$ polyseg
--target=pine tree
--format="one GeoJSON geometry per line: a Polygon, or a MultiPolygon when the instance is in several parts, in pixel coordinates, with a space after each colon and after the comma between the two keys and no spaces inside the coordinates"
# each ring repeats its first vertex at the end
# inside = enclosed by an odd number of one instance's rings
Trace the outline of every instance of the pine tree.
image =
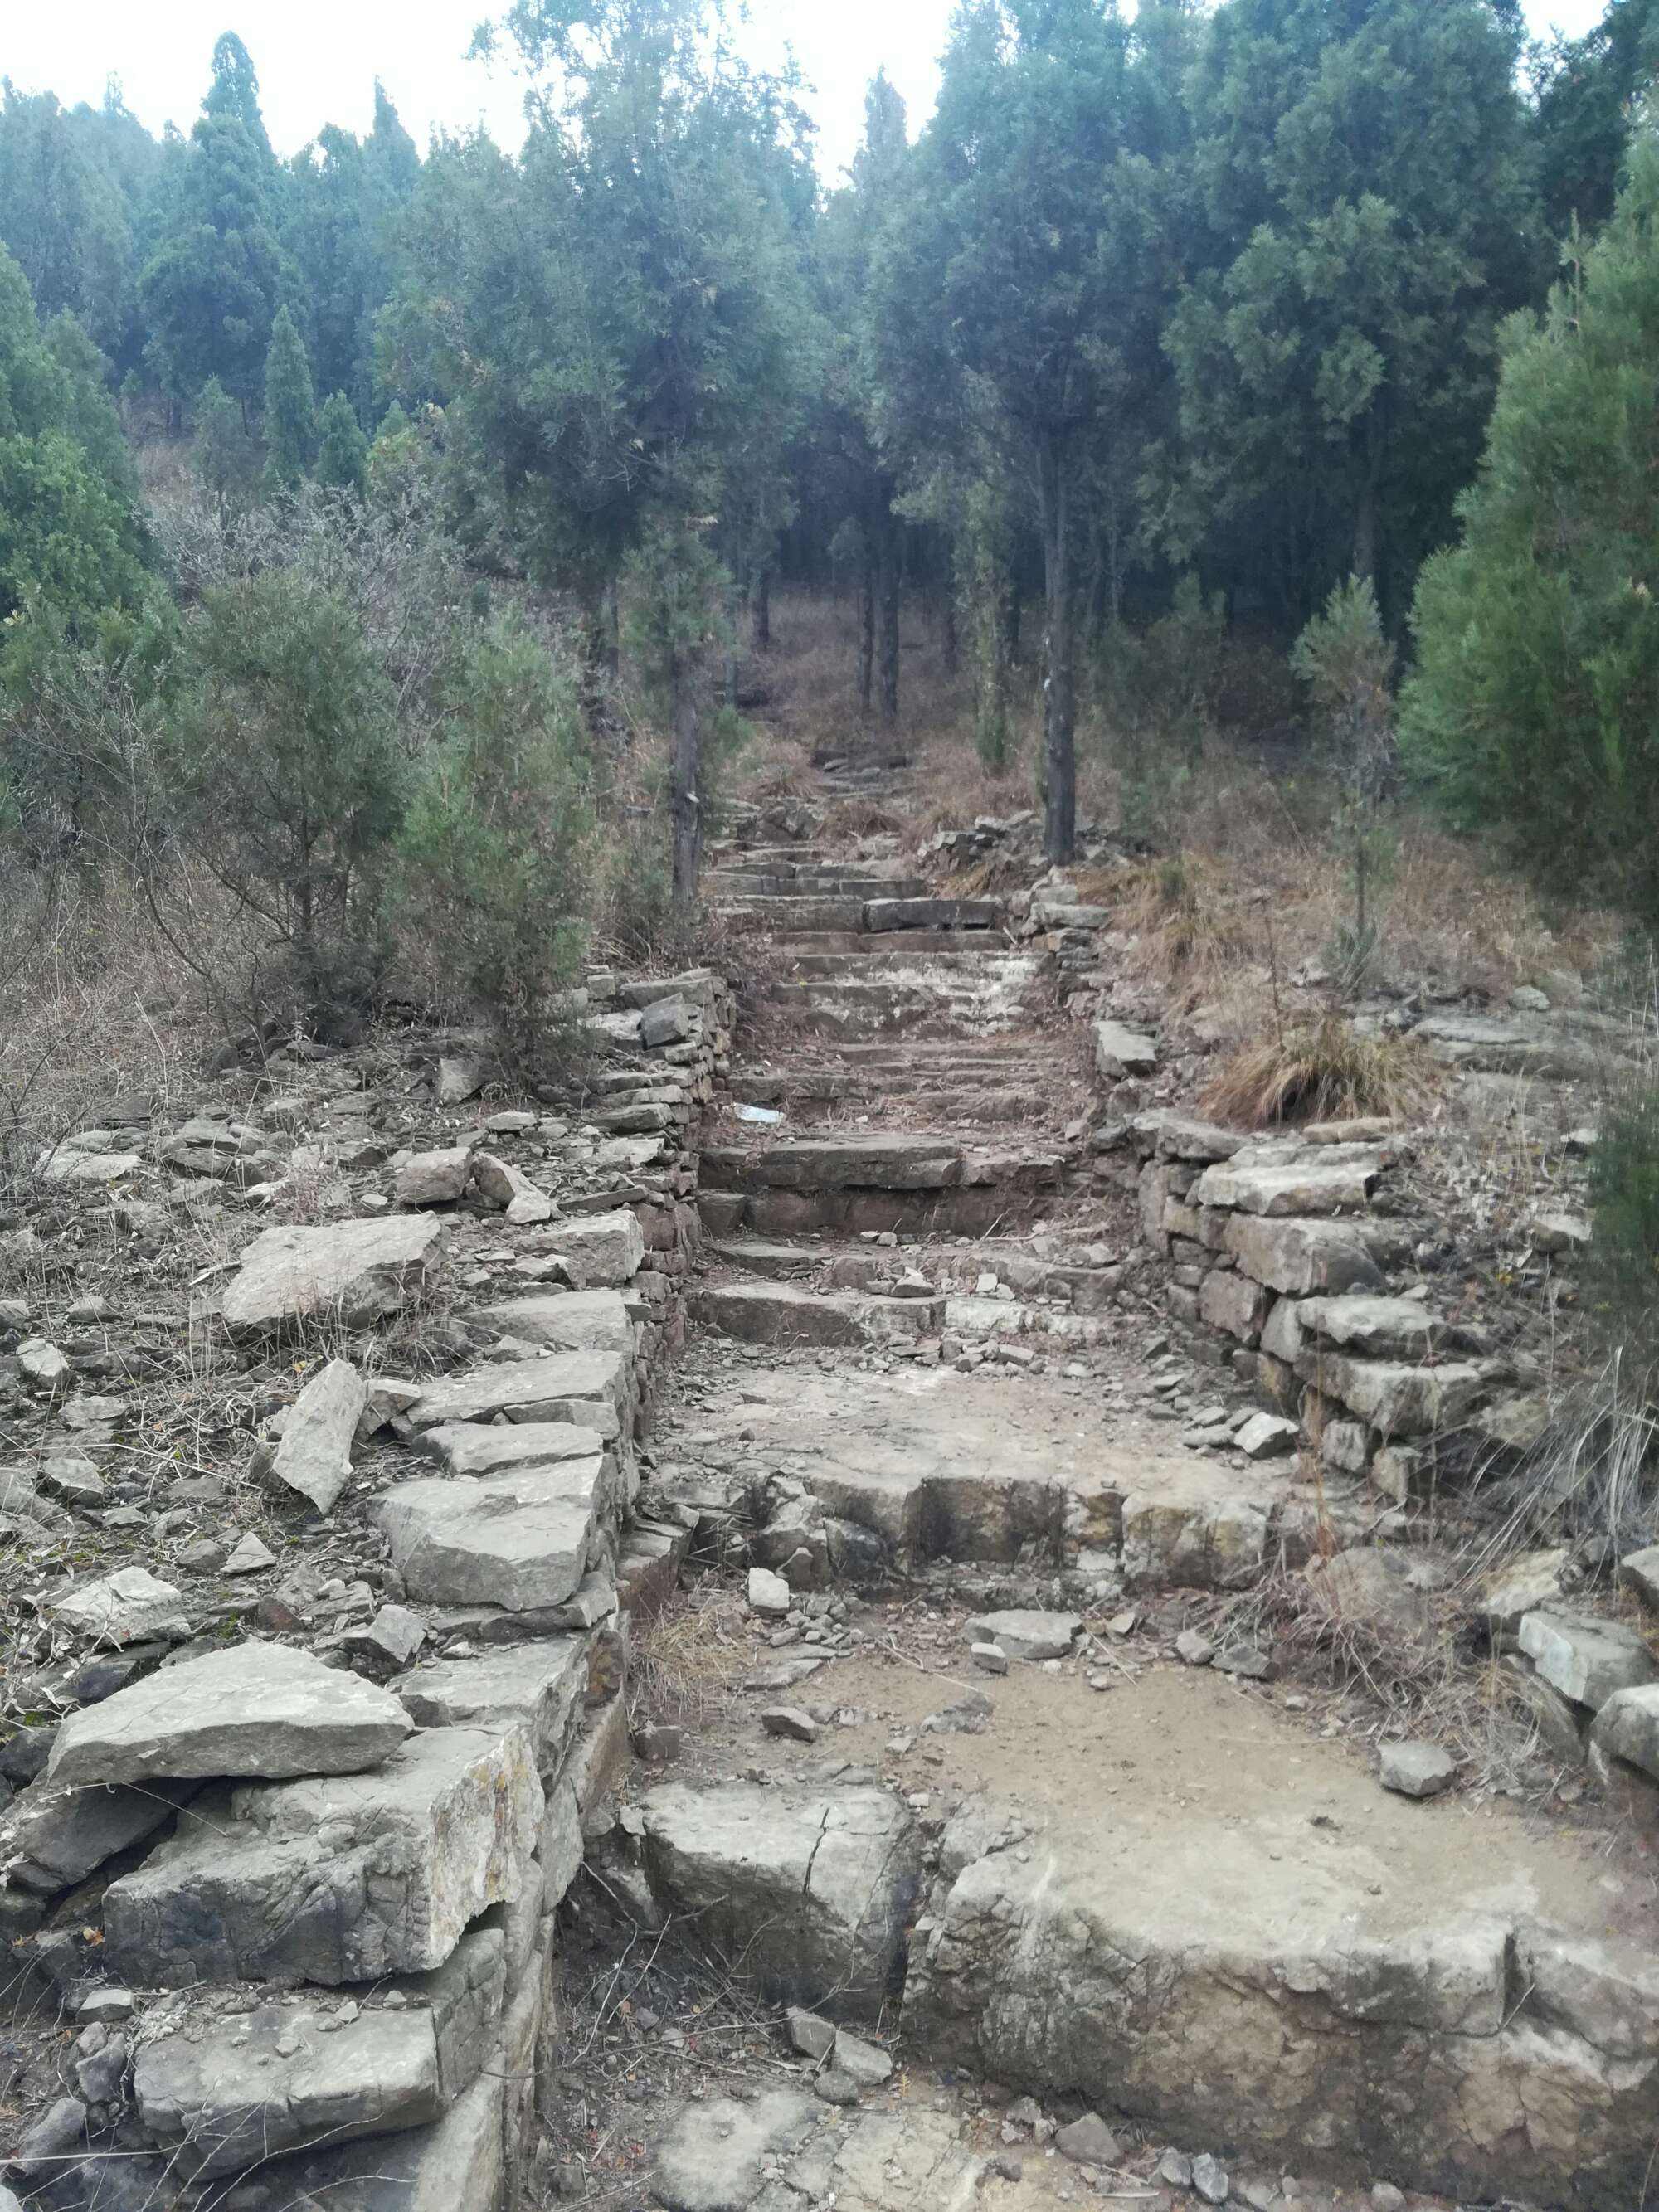
{"type": "Polygon", "coordinates": [[[276,315],[265,368],[264,428],[266,447],[265,482],[272,493],[292,492],[309,471],[316,456],[318,428],[313,383],[303,340],[286,305],[276,315]]]}
{"type": "Polygon", "coordinates": [[[369,446],[345,393],[336,390],[325,402],[319,415],[319,439],[316,472],[319,482],[328,487],[361,495],[365,488],[369,446]]]}
{"type": "Polygon", "coordinates": [[[1543,319],[1517,319],[1506,331],[1499,392],[1478,478],[1462,501],[1462,543],[1430,560],[1419,584],[1413,620],[1419,659],[1405,696],[1401,738],[1409,757],[1462,828],[1496,833],[1547,880],[1581,894],[1599,890],[1621,899],[1651,929],[1659,921],[1659,132],[1650,117],[1633,138],[1629,177],[1607,228],[1588,251],[1575,247],[1543,319]]]}

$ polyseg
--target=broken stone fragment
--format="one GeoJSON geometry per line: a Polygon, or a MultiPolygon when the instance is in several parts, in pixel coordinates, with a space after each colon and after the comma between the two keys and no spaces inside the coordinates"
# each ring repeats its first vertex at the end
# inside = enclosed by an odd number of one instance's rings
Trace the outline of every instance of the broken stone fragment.
{"type": "Polygon", "coordinates": [[[534,1225],[550,1221],[556,1210],[551,1198],[521,1171],[492,1154],[481,1152],[473,1162],[472,1176],[475,1188],[489,1202],[502,1208],[508,1225],[534,1225]]]}
{"type": "Polygon", "coordinates": [[[801,2055],[815,2060],[822,2060],[827,2057],[836,2043],[837,2032],[835,2025],[803,2007],[789,2007],[786,2014],[786,2025],[793,2048],[801,2055]]]}
{"type": "Polygon", "coordinates": [[[271,1462],[272,1478],[307,1499],[320,1515],[330,1514],[352,1474],[351,1448],[368,1395],[362,1376],[349,1360],[333,1359],[306,1385],[289,1411],[271,1462]]]}
{"type": "Polygon", "coordinates": [[[539,1772],[546,1777],[558,1765],[579,1722],[587,1676],[586,1647],[582,1638],[568,1635],[547,1641],[514,1645],[468,1657],[434,1660],[419,1666],[397,1684],[398,1694],[418,1723],[427,1729],[467,1726],[500,1731],[518,1725],[528,1736],[539,1772]]]}
{"type": "Polygon", "coordinates": [[[1626,1555],[1620,1564],[1619,1578],[1623,1585],[1634,1590],[1644,1606],[1651,1612],[1659,1613],[1659,1544],[1626,1555]]]}
{"type": "Polygon", "coordinates": [[[1253,1414],[1233,1436],[1233,1443],[1249,1460],[1258,1461],[1282,1455],[1296,1450],[1300,1434],[1296,1423],[1264,1412],[1253,1414]]]}
{"type": "Polygon", "coordinates": [[[633,1360],[619,1352],[549,1353],[532,1358],[507,1361],[431,1384],[409,1409],[407,1417],[415,1431],[491,1421],[499,1414],[513,1421],[545,1422],[567,1419],[608,1436],[618,1433],[620,1409],[630,1403],[633,1383],[633,1360]]]}
{"type": "Polygon", "coordinates": [[[525,1240],[524,1249],[527,1253],[555,1256],[564,1263],[577,1288],[624,1287],[632,1282],[644,1263],[644,1237],[638,1217],[630,1210],[620,1209],[608,1213],[560,1219],[525,1240]]]}
{"type": "Polygon", "coordinates": [[[114,1646],[159,1639],[182,1640],[191,1633],[179,1589],[133,1565],[85,1584],[52,1602],[52,1612],[57,1621],[83,1636],[114,1646]]]}
{"type": "Polygon", "coordinates": [[[46,1772],[57,1784],[137,1782],[154,1779],[351,1773],[376,1764],[398,1746],[414,1725],[403,1706],[386,1692],[287,1646],[252,1642],[179,1663],[70,1716],[58,1731],[46,1772]]]}
{"type": "Polygon", "coordinates": [[[1013,1609],[975,1616],[967,1622],[963,1632],[970,1644],[997,1644],[1009,1660],[1034,1662],[1069,1656],[1082,1625],[1079,1615],[1027,1609],[1013,1609]]]}
{"type": "Polygon", "coordinates": [[[1055,2138],[1055,2147],[1061,2155],[1076,2163],[1097,2166],[1117,2165],[1121,2154],[1115,2137],[1097,2114],[1091,2112],[1060,2130],[1055,2138]]]}
{"type": "Polygon", "coordinates": [[[792,1601],[790,1586],[784,1577],[765,1568],[755,1567],[749,1571],[746,1589],[747,1601],[751,1612],[763,1618],[783,1619],[789,1612],[792,1601]]]}
{"type": "Polygon", "coordinates": [[[1097,1072],[1105,1081],[1118,1082],[1126,1079],[1155,1073],[1158,1064],[1158,1048],[1152,1038],[1115,1020],[1102,1018],[1093,1024],[1094,1060],[1097,1072]]]}
{"type": "Polygon", "coordinates": [[[1659,1786],[1659,1683],[1619,1690],[1601,1707],[1590,1732],[1589,1745],[1591,1764],[1605,1775],[1608,1761],[1615,1760],[1641,1774],[1647,1781],[1659,1786]]]}
{"type": "Polygon", "coordinates": [[[21,1792],[0,1820],[0,1863],[9,1881],[45,1894],[73,1887],[109,1859],[167,1823],[191,1793],[189,1785],[165,1784],[159,1788],[54,1787],[42,1780],[21,1792]]]}
{"type": "MultiPolygon", "coordinates": [[[[109,1960],[137,1984],[172,1989],[217,1980],[312,1981],[331,1986],[442,1966],[471,1923],[494,1905],[517,1901],[537,1846],[544,1798],[525,1734],[451,1728],[414,1735],[370,1772],[216,1789],[195,1801],[194,1818],[138,1869],[110,1886],[104,1904],[109,1960]]],[[[368,1690],[352,1675],[333,1675],[344,1689],[368,1690]]]]}
{"type": "Polygon", "coordinates": [[[264,1571],[276,1564],[276,1556],[254,1531],[243,1535],[225,1559],[222,1571],[228,1576],[238,1576],[264,1571]]]}
{"type": "Polygon", "coordinates": [[[1384,1788],[1396,1794],[1419,1800],[1437,1796],[1450,1786],[1455,1777],[1455,1763],[1441,1747],[1421,1741],[1385,1743],[1380,1747],[1380,1779],[1384,1788]]]}
{"type": "Polygon", "coordinates": [[[762,1728],[767,1735],[811,1744],[817,1741],[820,1732],[817,1723],[804,1710],[796,1707],[776,1706],[764,1709],[760,1715],[762,1728]]]}
{"type": "Polygon", "coordinates": [[[398,1206],[411,1208],[455,1203],[462,1197],[472,1167],[472,1149],[470,1144],[416,1153],[398,1165],[394,1176],[394,1193],[398,1206]]]}

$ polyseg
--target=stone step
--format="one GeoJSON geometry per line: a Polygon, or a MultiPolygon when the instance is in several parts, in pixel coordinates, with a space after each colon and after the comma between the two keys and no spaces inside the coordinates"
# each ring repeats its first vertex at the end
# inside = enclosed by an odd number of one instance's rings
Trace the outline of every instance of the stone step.
{"type": "Polygon", "coordinates": [[[719,869],[710,871],[705,879],[707,890],[724,899],[728,896],[784,900],[831,896],[860,897],[865,900],[919,899],[926,896],[927,885],[922,878],[884,875],[876,872],[826,869],[781,873],[719,869]]]}
{"type": "Polygon", "coordinates": [[[850,1291],[819,1291],[783,1281],[707,1285],[693,1293],[690,1303],[693,1318],[739,1341],[781,1346],[849,1346],[901,1342],[941,1333],[945,1305],[943,1297],[885,1297],[850,1291]]]}
{"type": "Polygon", "coordinates": [[[726,896],[718,902],[714,911],[721,918],[748,927],[770,931],[824,931],[857,934],[864,930],[865,902],[862,896],[805,896],[787,898],[756,896],[726,896]]]}
{"type": "Polygon", "coordinates": [[[749,1238],[725,1239],[709,1237],[702,1246],[704,1257],[715,1266],[769,1279],[785,1279],[811,1274],[830,1261],[834,1246],[787,1243],[749,1238]]]}
{"type": "Polygon", "coordinates": [[[1006,922],[1006,910],[1000,901],[928,896],[892,896],[872,898],[865,909],[864,927],[872,933],[915,929],[939,931],[976,931],[1000,927],[1006,922]]]}

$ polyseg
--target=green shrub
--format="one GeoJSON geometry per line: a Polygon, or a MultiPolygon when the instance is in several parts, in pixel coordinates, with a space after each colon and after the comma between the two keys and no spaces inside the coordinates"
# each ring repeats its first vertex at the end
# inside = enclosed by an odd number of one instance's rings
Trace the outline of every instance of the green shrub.
{"type": "Polygon", "coordinates": [[[1594,1233],[1585,1267],[1587,1298],[1593,1325],[1606,1345],[1625,1347],[1627,1358],[1659,1381],[1659,1081],[1650,1073],[1616,1091],[1604,1103],[1589,1180],[1594,1233]]]}
{"type": "Polygon", "coordinates": [[[276,569],[216,586],[185,627],[179,696],[162,763],[178,793],[179,838],[232,895],[265,953],[240,992],[254,1014],[282,1011],[279,996],[291,994],[304,1014],[326,1026],[368,995],[379,971],[378,880],[403,812],[407,772],[398,746],[395,696],[358,615],[338,596],[295,569],[276,569]]]}
{"type": "Polygon", "coordinates": [[[1306,687],[1322,726],[1340,795],[1335,826],[1340,847],[1346,857],[1354,904],[1351,918],[1340,926],[1328,954],[1340,988],[1357,993],[1369,975],[1379,937],[1376,896],[1385,884],[1393,857],[1391,838],[1377,811],[1394,754],[1393,648],[1384,636],[1374,588],[1370,580],[1352,577],[1334,589],[1322,612],[1308,623],[1291,650],[1291,668],[1306,687]]]}
{"type": "Polygon", "coordinates": [[[483,1013],[492,1024],[505,1057],[526,1071],[568,1055],[574,1037],[568,995],[586,959],[592,893],[594,821],[576,687],[520,621],[500,616],[462,650],[445,688],[443,733],[427,756],[398,839],[388,909],[404,963],[434,1003],[483,1013]]]}

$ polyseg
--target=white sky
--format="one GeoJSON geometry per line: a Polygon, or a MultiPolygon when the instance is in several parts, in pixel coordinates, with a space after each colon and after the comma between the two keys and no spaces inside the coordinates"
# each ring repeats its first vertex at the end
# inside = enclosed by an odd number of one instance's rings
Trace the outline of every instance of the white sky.
{"type": "MultiPolygon", "coordinates": [[[[223,29],[238,30],[254,57],[270,133],[281,153],[296,151],[327,121],[362,131],[372,118],[372,80],[380,74],[408,127],[422,145],[434,125],[462,126],[483,119],[501,140],[516,139],[521,89],[499,65],[493,72],[463,58],[476,21],[493,10],[489,0],[0,0],[0,73],[27,90],[52,89],[65,104],[100,99],[106,76],[120,77],[129,106],[154,130],[170,119],[186,129],[197,113],[214,40],[223,29]]],[[[772,61],[788,40],[816,90],[809,103],[820,125],[822,173],[831,178],[857,144],[866,82],[884,64],[912,106],[913,125],[931,107],[951,0],[750,0],[750,40],[758,58],[772,61]]],[[[1604,0],[1526,0],[1532,27],[1580,33],[1601,17],[1604,0]]]]}

